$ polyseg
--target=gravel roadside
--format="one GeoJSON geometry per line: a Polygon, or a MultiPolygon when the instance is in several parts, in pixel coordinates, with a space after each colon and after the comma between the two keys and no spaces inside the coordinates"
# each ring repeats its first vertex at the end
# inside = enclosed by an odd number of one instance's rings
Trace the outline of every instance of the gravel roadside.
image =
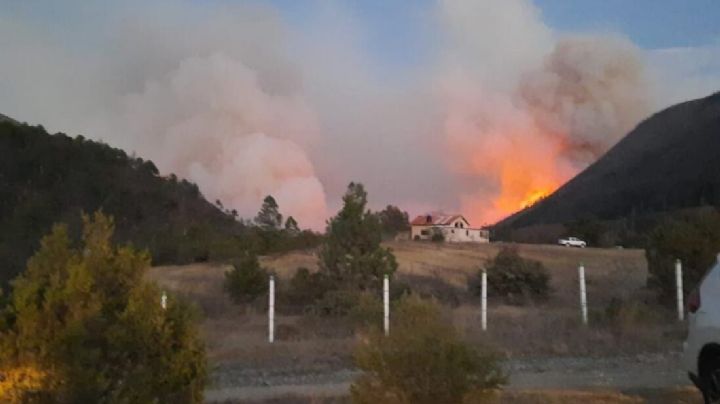
{"type": "MultiPolygon", "coordinates": [[[[620,390],[673,388],[686,386],[690,384],[680,365],[680,353],[639,355],[628,357],[589,358],[585,357],[566,357],[510,359],[505,362],[505,369],[510,375],[509,390],[535,389],[594,389],[607,388],[620,390]]],[[[206,392],[206,402],[219,402],[237,400],[264,400],[291,394],[306,396],[341,396],[346,394],[353,379],[359,374],[358,370],[319,365],[313,368],[292,368],[257,370],[238,364],[224,364],[215,368],[211,375],[211,386],[206,392]]]]}

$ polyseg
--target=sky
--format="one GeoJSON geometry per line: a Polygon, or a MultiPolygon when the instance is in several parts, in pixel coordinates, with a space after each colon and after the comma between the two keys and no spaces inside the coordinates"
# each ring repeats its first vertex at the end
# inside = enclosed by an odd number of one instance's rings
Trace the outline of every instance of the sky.
{"type": "MultiPolygon", "coordinates": [[[[548,25],[559,31],[576,32],[619,32],[627,36],[640,47],[650,50],[655,49],[716,45],[720,43],[720,31],[717,23],[720,19],[720,2],[713,0],[694,0],[690,2],[683,0],[602,0],[535,0],[535,4],[541,11],[544,19],[548,25]]],[[[380,60],[390,66],[411,67],[428,57],[427,38],[433,35],[428,23],[433,2],[429,0],[399,1],[368,0],[357,1],[340,1],[346,9],[362,21],[366,29],[366,46],[380,60]]],[[[311,18],[313,6],[308,6],[312,1],[271,0],[289,22],[301,27],[311,18]]]]}
{"type": "Polygon", "coordinates": [[[327,217],[339,208],[343,191],[351,180],[365,183],[373,210],[393,203],[415,215],[435,210],[464,213],[474,225],[492,223],[556,189],[592,162],[643,119],[663,107],[720,91],[720,2],[712,0],[679,1],[503,0],[332,1],[130,0],[124,2],[45,0],[7,3],[0,10],[0,113],[57,131],[87,136],[153,160],[164,175],[174,172],[197,183],[205,196],[252,218],[266,194],[275,196],[286,216],[294,215],[302,225],[321,230],[327,217]]]}

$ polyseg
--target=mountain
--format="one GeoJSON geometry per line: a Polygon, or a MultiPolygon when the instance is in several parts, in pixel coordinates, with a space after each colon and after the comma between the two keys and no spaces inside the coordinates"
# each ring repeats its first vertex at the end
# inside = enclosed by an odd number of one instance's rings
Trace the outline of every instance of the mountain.
{"type": "Polygon", "coordinates": [[[18,122],[15,120],[5,115],[1,114],[0,115],[0,122],[8,122],[17,124],[18,122]]]}
{"type": "Polygon", "coordinates": [[[566,224],[582,220],[597,220],[604,221],[677,210],[691,207],[720,204],[720,92],[708,97],[675,105],[655,114],[642,122],[598,160],[552,194],[534,205],[503,220],[495,225],[496,229],[518,228],[555,224],[566,224]]]}
{"type": "Polygon", "coordinates": [[[173,175],[162,177],[152,161],[128,155],[122,150],[78,136],[73,138],[61,133],[50,135],[42,127],[19,124],[10,119],[0,119],[0,287],[24,268],[27,259],[36,251],[41,237],[49,232],[54,223],[67,223],[72,236],[79,237],[82,212],[89,213],[99,210],[114,217],[116,242],[129,243],[149,250],[155,263],[181,263],[199,260],[228,258],[250,248],[262,253],[280,249],[289,249],[303,243],[317,239],[317,235],[301,233],[306,237],[290,236],[280,232],[266,234],[235,219],[233,212],[227,212],[204,199],[196,185],[173,175]]]}

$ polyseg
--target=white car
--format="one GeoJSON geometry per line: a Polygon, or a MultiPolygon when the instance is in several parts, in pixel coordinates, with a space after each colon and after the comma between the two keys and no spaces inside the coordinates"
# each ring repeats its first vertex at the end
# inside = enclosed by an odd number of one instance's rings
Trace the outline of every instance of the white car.
{"type": "Polygon", "coordinates": [[[585,248],[586,246],[586,242],[575,237],[569,237],[567,238],[558,240],[558,244],[569,247],[574,247],[585,248]]]}
{"type": "Polygon", "coordinates": [[[688,317],[688,335],[684,345],[683,366],[687,371],[690,378],[701,391],[706,403],[713,403],[720,402],[720,262],[716,261],[713,267],[708,271],[698,287],[688,295],[687,303],[688,317]]]}

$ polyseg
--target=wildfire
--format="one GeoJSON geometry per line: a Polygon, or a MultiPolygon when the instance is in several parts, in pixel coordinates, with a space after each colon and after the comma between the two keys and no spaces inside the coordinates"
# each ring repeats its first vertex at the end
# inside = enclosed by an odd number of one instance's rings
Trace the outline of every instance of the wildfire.
{"type": "Polygon", "coordinates": [[[554,189],[539,189],[531,192],[520,204],[520,209],[524,209],[529,207],[533,205],[537,202],[550,194],[554,189]]]}
{"type": "Polygon", "coordinates": [[[553,192],[577,171],[565,165],[559,156],[563,146],[558,142],[553,142],[551,137],[539,133],[529,134],[525,132],[506,132],[502,135],[497,135],[495,139],[502,137],[507,143],[497,142],[490,147],[473,147],[471,161],[475,162],[468,171],[472,174],[495,179],[495,190],[481,190],[475,194],[462,196],[462,208],[474,223],[491,224],[532,205],[553,192]]]}

